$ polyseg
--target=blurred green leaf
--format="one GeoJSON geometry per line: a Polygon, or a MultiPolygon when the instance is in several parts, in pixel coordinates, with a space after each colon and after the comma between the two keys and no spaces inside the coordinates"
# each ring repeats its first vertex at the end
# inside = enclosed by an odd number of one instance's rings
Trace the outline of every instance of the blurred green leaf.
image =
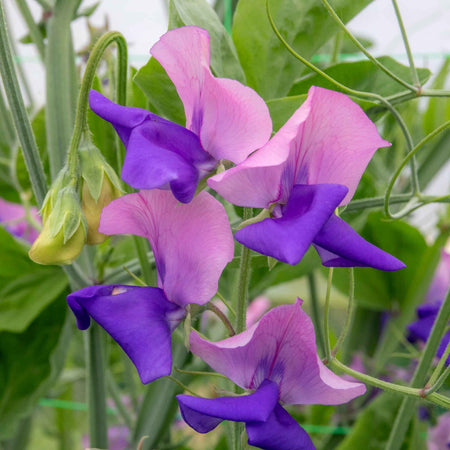
{"type": "Polygon", "coordinates": [[[55,381],[63,365],[70,338],[73,319],[65,320],[69,313],[65,301],[56,301],[49,305],[31,324],[25,332],[19,334],[6,332],[0,333],[0,439],[6,439],[12,436],[20,419],[29,415],[39,399],[55,381]]]}
{"type": "Polygon", "coordinates": [[[359,414],[350,434],[349,433],[337,448],[339,450],[353,450],[357,449],[372,450],[379,450],[385,448],[394,420],[402,398],[401,396],[386,393],[382,393],[373,401],[359,414]]]}
{"type": "MultiPolygon", "coordinates": [[[[303,64],[292,56],[279,40],[273,31],[268,19],[264,0],[240,0],[235,11],[232,33],[239,57],[247,79],[248,85],[253,88],[266,100],[283,97],[288,93],[295,79],[299,78],[305,68],[303,64]]],[[[290,45],[302,56],[309,60],[339,29],[333,19],[322,5],[315,0],[270,0],[270,7],[273,19],[281,34],[290,45]]],[[[334,0],[332,4],[344,22],[348,21],[369,4],[372,0],[334,0]]]]}
{"type": "MultiPolygon", "coordinates": [[[[360,233],[366,240],[396,257],[406,264],[407,268],[394,272],[386,272],[370,268],[355,268],[355,300],[360,304],[375,310],[395,310],[402,307],[405,300],[405,296],[412,278],[422,270],[422,257],[427,248],[426,242],[418,230],[405,222],[400,221],[388,222],[383,220],[383,215],[378,212],[369,214],[366,224],[360,233]]],[[[334,273],[333,282],[343,293],[348,291],[348,271],[344,269],[336,269],[334,273]]]]}
{"type": "MultiPolygon", "coordinates": [[[[375,66],[371,61],[365,60],[366,61],[349,62],[341,63],[331,66],[324,70],[325,73],[346,86],[356,90],[376,93],[383,96],[388,96],[403,92],[405,92],[405,88],[382,71],[375,66]]],[[[296,82],[289,91],[289,95],[298,95],[306,93],[312,85],[339,91],[339,89],[332,83],[315,73],[310,73],[296,82]]],[[[394,59],[388,56],[383,56],[376,59],[388,68],[402,79],[411,82],[410,68],[398,62],[394,59]]],[[[428,69],[418,68],[418,75],[422,85],[430,78],[431,73],[428,69]]]]}
{"type": "Polygon", "coordinates": [[[26,247],[20,243],[0,227],[0,253],[1,257],[0,272],[0,331],[23,332],[38,315],[45,308],[52,302],[60,298],[67,286],[67,279],[60,267],[45,267],[31,261],[28,256],[26,247]]]}

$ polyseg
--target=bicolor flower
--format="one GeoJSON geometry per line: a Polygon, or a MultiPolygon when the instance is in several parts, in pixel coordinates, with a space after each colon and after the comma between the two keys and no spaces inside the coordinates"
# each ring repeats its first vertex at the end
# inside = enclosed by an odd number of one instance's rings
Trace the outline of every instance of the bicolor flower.
{"type": "Polygon", "coordinates": [[[210,53],[209,36],[206,30],[193,26],[188,26],[169,31],[152,47],[151,53],[163,67],[174,84],[184,106],[186,118],[186,128],[171,122],[143,109],[119,106],[92,90],[90,94],[90,106],[94,112],[113,125],[127,149],[122,174],[123,180],[136,189],[170,188],[180,202],[187,203],[193,198],[198,182],[213,171],[221,158],[239,164],[252,152],[266,143],[272,131],[271,119],[266,104],[255,91],[234,80],[213,77],[210,68],[210,53]]]}
{"type": "Polygon", "coordinates": [[[209,432],[225,419],[245,423],[250,445],[270,450],[294,450],[313,449],[314,447],[308,435],[289,414],[281,404],[319,404],[334,405],[347,402],[365,393],[366,387],[362,384],[345,381],[325,367],[317,355],[314,328],[311,320],[301,307],[302,302],[299,298],[295,304],[275,307],[263,316],[259,322],[240,334],[215,343],[203,339],[194,330],[190,336],[191,351],[202,359],[216,371],[226,376],[239,386],[252,393],[242,396],[207,399],[185,395],[177,396],[183,418],[192,428],[201,433],[209,432]]]}
{"type": "Polygon", "coordinates": [[[151,190],[127,195],[113,201],[103,210],[99,231],[105,234],[132,234],[145,237],[149,240],[154,255],[158,277],[158,287],[144,287],[117,285],[87,287],[69,295],[68,302],[77,319],[78,328],[83,330],[89,327],[91,318],[104,328],[128,355],[136,367],[143,383],[148,383],[171,372],[171,333],[185,316],[185,306],[191,303],[204,304],[210,300],[217,291],[218,281],[225,266],[233,258],[234,246],[228,219],[223,206],[208,193],[202,192],[188,205],[179,204],[169,191],[151,190]]]}
{"type": "MultiPolygon", "coordinates": [[[[15,236],[25,240],[32,244],[38,236],[39,233],[27,220],[25,208],[22,205],[10,202],[0,198],[0,222],[8,232],[15,236]]],[[[30,216],[39,224],[42,222],[35,207],[30,207],[30,216]]]]}
{"type": "MultiPolygon", "coordinates": [[[[423,342],[427,341],[444,299],[450,287],[450,253],[442,250],[440,261],[427,294],[425,303],[417,308],[417,312],[418,320],[412,323],[408,327],[409,334],[407,339],[412,342],[420,341],[423,342]]],[[[437,355],[440,359],[443,355],[447,346],[450,341],[450,329],[445,334],[440,343],[437,351],[437,355]]],[[[450,355],[446,361],[446,365],[450,364],[450,355]]]]}
{"type": "Polygon", "coordinates": [[[311,87],[306,100],[302,105],[264,147],[252,154],[246,161],[209,179],[207,184],[234,205],[268,209],[264,220],[246,226],[236,232],[235,237],[239,242],[256,251],[293,265],[298,263],[311,244],[316,248],[324,266],[367,266],[390,271],[404,268],[403,263],[364,240],[346,223],[333,213],[338,206],[346,205],[352,198],[362,174],[377,148],[391,145],[379,136],[375,126],[356,103],[343,94],[317,87],[311,87]]]}

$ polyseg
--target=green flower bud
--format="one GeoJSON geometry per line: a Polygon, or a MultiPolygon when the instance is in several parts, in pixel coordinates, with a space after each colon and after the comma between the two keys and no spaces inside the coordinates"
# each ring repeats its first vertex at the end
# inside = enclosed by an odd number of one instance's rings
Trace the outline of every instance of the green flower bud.
{"type": "Polygon", "coordinates": [[[33,244],[29,252],[29,256],[34,262],[45,265],[58,264],[71,264],[79,254],[83,248],[86,238],[86,224],[80,207],[79,198],[75,189],[70,185],[66,186],[59,190],[58,189],[61,185],[61,180],[58,178],[46,197],[42,211],[43,217],[43,230],[33,244]]]}
{"type": "Polygon", "coordinates": [[[87,243],[92,245],[104,242],[108,236],[98,232],[98,228],[102,209],[106,206],[113,200],[121,196],[122,192],[120,185],[120,180],[112,168],[103,157],[98,149],[94,145],[89,145],[91,146],[80,149],[81,171],[83,181],[81,197],[82,197],[82,209],[87,222],[87,243]]]}

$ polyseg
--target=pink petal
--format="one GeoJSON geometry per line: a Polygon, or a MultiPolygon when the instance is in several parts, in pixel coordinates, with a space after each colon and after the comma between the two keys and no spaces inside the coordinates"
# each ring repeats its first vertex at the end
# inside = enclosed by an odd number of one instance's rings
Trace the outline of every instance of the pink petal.
{"type": "MultiPolygon", "coordinates": [[[[38,237],[39,232],[28,223],[26,216],[25,208],[20,204],[13,203],[0,198],[0,224],[3,224],[6,230],[13,235],[21,238],[31,243],[38,237]]],[[[34,207],[30,207],[30,214],[37,223],[41,223],[41,219],[36,208],[34,207]]]]}
{"type": "Polygon", "coordinates": [[[310,105],[310,113],[306,122],[302,135],[297,138],[298,145],[294,156],[297,162],[296,173],[296,183],[318,184],[323,183],[341,184],[347,186],[350,190],[340,205],[347,204],[352,198],[363,173],[374,153],[379,148],[391,145],[379,136],[377,129],[360,107],[347,96],[341,93],[313,86],[309,89],[307,101],[310,105]]]}
{"type": "Polygon", "coordinates": [[[169,31],[152,47],[151,53],[162,65],[174,84],[185,108],[186,120],[186,127],[198,135],[205,150],[216,159],[227,159],[237,163],[243,161],[251,152],[264,145],[270,137],[272,124],[267,106],[255,91],[234,80],[215,78],[210,71],[210,44],[208,31],[194,26],[188,26],[169,31]]]}
{"type": "Polygon", "coordinates": [[[256,325],[240,334],[216,343],[213,343],[201,338],[196,332],[192,332],[190,338],[191,351],[200,357],[216,371],[225,375],[241,387],[248,389],[255,389],[266,379],[276,382],[280,385],[280,400],[288,404],[337,404],[344,403],[364,393],[366,389],[363,384],[345,381],[325,367],[317,355],[314,330],[311,320],[301,307],[302,302],[299,298],[295,304],[278,306],[265,315],[256,325]]]}
{"type": "Polygon", "coordinates": [[[130,194],[113,201],[102,212],[99,230],[105,234],[133,234],[146,237],[149,241],[153,250],[158,271],[158,284],[164,291],[169,300],[181,306],[191,303],[203,304],[210,300],[217,290],[218,281],[225,266],[233,258],[234,248],[233,240],[227,216],[222,205],[208,193],[202,192],[188,204],[180,204],[169,191],[153,190],[149,191],[143,190],[138,193],[130,194]]]}
{"type": "Polygon", "coordinates": [[[366,167],[377,148],[391,145],[380,137],[375,126],[356,103],[344,94],[313,86],[309,91],[307,99],[286,123],[264,147],[252,155],[243,163],[209,179],[208,184],[229,202],[242,206],[266,208],[273,202],[286,203],[293,185],[298,184],[339,184],[347,186],[349,190],[341,205],[347,204],[353,196],[360,179],[366,167]]]}
{"type": "Polygon", "coordinates": [[[309,104],[303,104],[263,148],[252,154],[249,158],[239,165],[208,179],[208,185],[228,201],[236,205],[260,208],[268,208],[272,202],[277,202],[282,196],[281,179],[289,158],[291,143],[302,130],[309,113],[309,104]]]}

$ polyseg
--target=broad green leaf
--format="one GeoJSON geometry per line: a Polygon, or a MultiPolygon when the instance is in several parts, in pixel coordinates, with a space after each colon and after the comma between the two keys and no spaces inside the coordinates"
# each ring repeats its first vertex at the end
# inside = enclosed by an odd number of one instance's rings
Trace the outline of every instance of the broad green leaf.
{"type": "Polygon", "coordinates": [[[194,25],[205,29],[209,32],[211,44],[211,71],[218,77],[231,78],[239,81],[245,83],[245,76],[239,61],[236,49],[231,38],[214,10],[206,0],[171,0],[169,7],[169,29],[177,28],[188,25],[194,25]]]}
{"type": "MultiPolygon", "coordinates": [[[[399,271],[393,272],[386,272],[370,268],[355,268],[355,298],[358,303],[368,308],[378,310],[395,310],[404,306],[405,296],[412,278],[422,271],[421,259],[427,248],[426,242],[418,230],[403,221],[385,222],[381,213],[370,213],[361,234],[366,240],[403,261],[407,267],[399,271]]],[[[348,269],[336,269],[333,279],[334,284],[344,292],[348,292],[348,269]]]]}
{"type": "MultiPolygon", "coordinates": [[[[279,40],[273,31],[266,13],[265,0],[240,0],[235,11],[232,33],[239,57],[246,76],[248,85],[253,88],[266,100],[283,97],[288,93],[294,81],[300,77],[305,68],[303,64],[292,56],[279,40]]],[[[335,34],[338,28],[335,22],[323,6],[316,0],[270,0],[270,9],[275,23],[281,34],[290,45],[302,56],[309,59],[335,34]]],[[[336,0],[331,3],[345,23],[370,4],[372,0],[336,0]]]]}
{"type": "Polygon", "coordinates": [[[382,393],[373,401],[359,414],[356,423],[352,426],[352,431],[341,443],[336,450],[353,450],[357,449],[372,450],[379,450],[385,448],[394,420],[402,398],[400,395],[395,395],[387,393],[382,393]]]}
{"type": "MultiPolygon", "coordinates": [[[[351,62],[340,63],[329,67],[323,71],[342,84],[356,90],[376,93],[385,97],[406,91],[404,87],[375,66],[370,60],[351,62]]],[[[318,86],[339,91],[339,88],[316,73],[310,73],[296,82],[289,91],[289,95],[298,95],[306,93],[311,86],[318,86]]],[[[394,59],[388,56],[376,58],[394,73],[402,79],[411,82],[410,68],[398,62],[394,59]]],[[[430,78],[431,73],[428,69],[418,68],[418,75],[422,85],[430,78]]]]}
{"type": "Polygon", "coordinates": [[[19,334],[6,332],[0,333],[0,440],[9,438],[13,435],[19,420],[31,413],[40,398],[55,381],[63,365],[71,333],[73,318],[65,319],[69,315],[66,303],[62,298],[50,305],[32,322],[25,332],[19,334]]]}
{"type": "Polygon", "coordinates": [[[184,126],[186,122],[183,105],[172,82],[167,75],[165,71],[155,58],[151,58],[146,65],[141,68],[134,77],[134,81],[137,85],[145,94],[149,102],[149,109],[153,112],[167,119],[184,126]]]}
{"type": "Polygon", "coordinates": [[[32,272],[26,273],[16,278],[0,290],[0,331],[7,331],[19,333],[24,331],[34,318],[46,307],[53,301],[60,297],[67,287],[67,279],[62,270],[56,267],[50,267],[36,270],[32,272]]]}
{"type": "Polygon", "coordinates": [[[1,227],[0,230],[0,331],[22,332],[50,303],[58,299],[64,291],[67,285],[67,278],[59,267],[45,267],[35,263],[30,260],[27,253],[27,247],[14,238],[1,227]]]}
{"type": "Polygon", "coordinates": [[[135,67],[130,67],[130,75],[128,79],[127,94],[127,106],[131,106],[140,108],[147,109],[147,105],[148,103],[145,95],[136,83],[134,79],[138,71],[135,67]]]}

